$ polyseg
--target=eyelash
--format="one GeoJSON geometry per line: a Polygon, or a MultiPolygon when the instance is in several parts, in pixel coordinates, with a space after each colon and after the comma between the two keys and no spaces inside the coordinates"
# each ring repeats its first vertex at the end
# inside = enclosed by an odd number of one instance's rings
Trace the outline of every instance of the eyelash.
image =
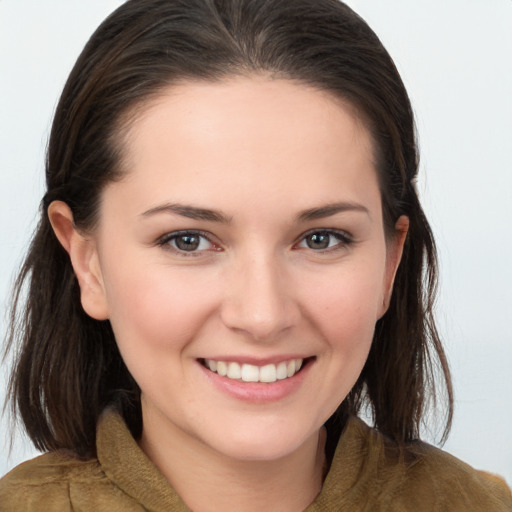
{"type": "MultiPolygon", "coordinates": [[[[170,250],[181,256],[188,257],[197,257],[202,255],[207,249],[190,251],[186,251],[171,245],[172,242],[182,237],[188,236],[191,237],[197,237],[201,239],[205,239],[212,246],[214,251],[220,251],[221,249],[213,242],[212,242],[208,233],[202,231],[192,230],[184,230],[166,234],[157,241],[157,245],[162,247],[167,250],[170,250]]],[[[199,244],[203,243],[200,239],[199,244]]]]}
{"type": "Polygon", "coordinates": [[[343,231],[330,229],[314,229],[309,231],[302,235],[298,243],[302,244],[302,243],[306,244],[307,238],[313,235],[318,235],[327,236],[331,238],[335,238],[338,242],[334,246],[325,248],[326,249],[315,250],[309,247],[303,247],[313,251],[317,254],[324,254],[339,251],[347,248],[354,243],[352,236],[347,233],[343,231]]]}
{"type": "MultiPolygon", "coordinates": [[[[170,233],[163,236],[157,241],[157,245],[162,247],[167,250],[170,250],[181,256],[188,257],[196,257],[200,256],[206,251],[211,250],[210,248],[206,249],[189,251],[184,250],[170,244],[181,237],[189,236],[204,239],[212,246],[214,251],[218,252],[223,250],[210,240],[210,235],[204,231],[192,230],[183,230],[170,233]]],[[[331,239],[334,238],[339,242],[332,247],[328,247],[324,249],[316,250],[306,246],[301,248],[309,249],[317,254],[321,254],[333,252],[347,248],[354,243],[353,239],[347,232],[331,229],[313,229],[301,235],[299,241],[294,244],[294,248],[303,243],[307,244],[307,238],[314,235],[327,236],[331,239]]],[[[200,239],[199,246],[202,243],[200,239]]]]}

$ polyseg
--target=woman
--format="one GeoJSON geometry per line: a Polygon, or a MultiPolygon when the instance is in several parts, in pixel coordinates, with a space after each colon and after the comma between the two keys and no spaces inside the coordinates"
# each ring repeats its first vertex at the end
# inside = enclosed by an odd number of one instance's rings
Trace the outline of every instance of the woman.
{"type": "Polygon", "coordinates": [[[434,393],[432,364],[440,364],[448,398],[447,433],[451,417],[451,386],[447,365],[431,314],[436,271],[434,242],[416,195],[417,156],[410,102],[390,57],[365,23],[344,5],[334,0],[212,1],[129,0],[98,28],[74,67],[57,108],[48,150],[47,187],[40,224],[17,285],[30,281],[25,317],[11,338],[22,337],[22,347],[12,379],[11,393],[36,448],[51,452],[16,469],[1,482],[0,497],[7,510],[235,510],[469,510],[510,510],[512,501],[506,485],[419,441],[419,424],[434,393]],[[375,431],[356,418],[364,406],[371,407],[375,431]]]}

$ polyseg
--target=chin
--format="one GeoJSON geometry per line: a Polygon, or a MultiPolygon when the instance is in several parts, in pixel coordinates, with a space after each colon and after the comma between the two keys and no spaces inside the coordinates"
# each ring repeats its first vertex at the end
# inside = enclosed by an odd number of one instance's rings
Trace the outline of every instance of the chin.
{"type": "Polygon", "coordinates": [[[312,441],[316,443],[316,438],[319,428],[306,431],[302,429],[298,431],[292,426],[283,424],[251,429],[237,428],[233,430],[225,429],[213,438],[203,440],[212,448],[230,458],[242,461],[274,461],[288,456],[298,451],[308,443],[312,441]]]}

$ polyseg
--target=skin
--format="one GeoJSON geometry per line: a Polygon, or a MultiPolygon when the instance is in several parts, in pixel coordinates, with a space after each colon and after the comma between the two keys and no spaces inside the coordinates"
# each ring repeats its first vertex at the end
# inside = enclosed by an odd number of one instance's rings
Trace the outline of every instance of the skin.
{"type": "Polygon", "coordinates": [[[95,319],[110,319],[123,359],[142,390],[143,430],[140,446],[194,511],[303,510],[320,491],[324,467],[322,425],[347,395],[360,374],[368,354],[376,321],[385,313],[408,226],[406,217],[398,219],[395,236],[385,239],[380,197],[370,135],[351,107],[327,93],[290,81],[253,77],[214,83],[187,83],[170,88],[147,106],[130,127],[125,143],[125,178],[106,186],[102,198],[99,224],[91,234],[74,230],[70,209],[62,202],[53,202],[48,213],[57,236],[69,253],[80,285],[83,308],[95,319]],[[243,400],[212,384],[200,359],[271,361],[292,357],[309,358],[298,385],[277,399],[243,400]],[[169,234],[180,230],[198,230],[206,234],[196,251],[180,251],[169,234]],[[193,219],[188,212],[165,209],[172,203],[217,211],[224,219],[193,219]],[[325,236],[328,249],[309,246],[311,232],[325,236]],[[304,214],[329,205],[339,207],[316,212],[316,216],[304,214]]]}

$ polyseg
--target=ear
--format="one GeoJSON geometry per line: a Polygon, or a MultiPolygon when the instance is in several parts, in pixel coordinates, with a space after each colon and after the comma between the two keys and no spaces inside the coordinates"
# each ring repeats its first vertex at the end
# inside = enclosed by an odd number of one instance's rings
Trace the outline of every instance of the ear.
{"type": "Polygon", "coordinates": [[[104,320],[109,318],[108,305],[102,278],[100,262],[96,245],[94,239],[79,232],[75,226],[72,212],[68,205],[61,201],[53,201],[48,208],[48,216],[54,232],[61,245],[69,255],[73,269],[79,283],[82,306],[87,314],[96,320],[104,320]]]}
{"type": "Polygon", "coordinates": [[[409,227],[409,218],[403,214],[397,221],[395,225],[395,232],[387,243],[386,267],[384,280],[382,307],[379,316],[380,319],[386,312],[389,306],[392,294],[394,281],[402,256],[404,247],[409,227]]]}

